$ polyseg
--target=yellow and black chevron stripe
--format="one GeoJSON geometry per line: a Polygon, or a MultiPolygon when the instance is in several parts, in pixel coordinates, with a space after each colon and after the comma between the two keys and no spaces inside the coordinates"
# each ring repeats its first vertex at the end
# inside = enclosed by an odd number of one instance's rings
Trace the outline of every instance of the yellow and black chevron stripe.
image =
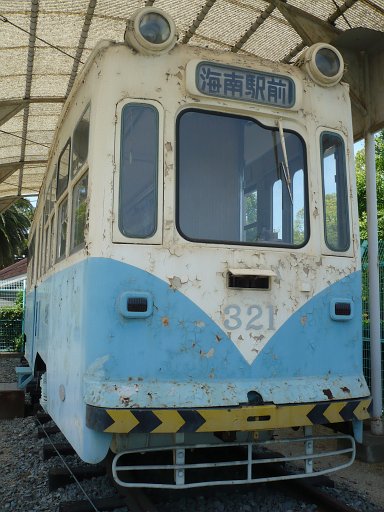
{"type": "Polygon", "coordinates": [[[234,431],[253,431],[343,422],[354,419],[363,420],[370,417],[371,397],[346,401],[338,401],[303,404],[249,406],[188,409],[107,409],[87,405],[86,414],[86,423],[89,428],[98,431],[110,433],[172,433],[234,431]]]}

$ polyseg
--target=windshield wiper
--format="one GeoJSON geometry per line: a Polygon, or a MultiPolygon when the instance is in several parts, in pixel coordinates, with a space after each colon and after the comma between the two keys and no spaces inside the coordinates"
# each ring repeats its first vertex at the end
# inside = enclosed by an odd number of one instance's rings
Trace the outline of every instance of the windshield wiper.
{"type": "Polygon", "coordinates": [[[281,118],[277,121],[278,125],[280,138],[281,147],[283,152],[284,162],[280,162],[280,167],[285,180],[287,189],[290,197],[291,202],[293,205],[293,199],[291,187],[291,180],[288,162],[288,160],[285,142],[284,132],[281,118]]]}

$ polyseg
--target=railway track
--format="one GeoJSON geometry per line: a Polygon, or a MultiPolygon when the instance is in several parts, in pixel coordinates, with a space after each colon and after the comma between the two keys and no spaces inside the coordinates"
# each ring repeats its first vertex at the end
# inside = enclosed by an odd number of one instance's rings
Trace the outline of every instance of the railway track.
{"type": "MultiPolygon", "coordinates": [[[[83,491],[84,499],[61,502],[58,512],[95,512],[113,511],[117,509],[132,512],[161,512],[162,492],[148,493],[141,489],[132,489],[125,491],[125,495],[98,498],[89,495],[84,490],[81,483],[85,480],[106,475],[105,466],[95,465],[68,466],[63,457],[74,452],[68,443],[59,443],[52,441],[51,436],[60,431],[54,426],[45,427],[45,422],[50,420],[49,416],[40,414],[35,417],[38,425],[38,437],[47,437],[47,442],[43,449],[43,460],[59,455],[63,464],[49,468],[48,474],[49,490],[53,491],[75,482],[83,491]]],[[[293,498],[302,504],[307,503],[313,511],[313,505],[317,506],[316,512],[363,512],[350,506],[328,494],[325,487],[321,488],[313,484],[313,479],[290,480],[289,486],[285,481],[266,484],[271,493],[278,491],[289,498],[293,498]]],[[[225,502],[225,497],[233,494],[233,488],[221,489],[219,494],[214,487],[182,491],[184,496],[195,497],[203,495],[207,498],[220,495],[220,500],[225,502]]],[[[252,492],[257,490],[257,485],[248,485],[242,490],[252,492]]],[[[327,478],[319,482],[329,486],[333,485],[332,481],[327,478]]],[[[276,476],[276,466],[271,472],[271,476],[276,476]]],[[[279,469],[284,474],[284,467],[279,469]]],[[[171,493],[167,492],[168,501],[171,493]]],[[[176,491],[178,498],[181,491],[176,491]]],[[[114,491],[111,483],[111,493],[114,491]]],[[[178,508],[173,508],[177,512],[178,508]]]]}

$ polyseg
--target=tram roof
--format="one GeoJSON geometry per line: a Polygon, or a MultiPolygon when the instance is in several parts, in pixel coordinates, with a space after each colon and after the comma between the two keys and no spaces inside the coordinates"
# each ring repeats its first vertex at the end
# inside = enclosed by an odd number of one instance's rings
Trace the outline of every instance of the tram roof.
{"type": "Polygon", "coordinates": [[[179,42],[243,54],[252,54],[275,61],[294,63],[303,50],[312,44],[320,41],[334,44],[342,53],[347,63],[347,72],[343,78],[350,83],[354,115],[354,131],[356,139],[362,138],[365,130],[375,131],[384,127],[384,103],[379,89],[384,80],[384,0],[239,0],[17,0],[2,0],[0,4],[0,212],[10,206],[17,197],[38,194],[45,171],[49,149],[62,107],[84,62],[100,39],[123,41],[126,22],[137,8],[154,5],[165,10],[174,18],[179,34],[179,42]]]}

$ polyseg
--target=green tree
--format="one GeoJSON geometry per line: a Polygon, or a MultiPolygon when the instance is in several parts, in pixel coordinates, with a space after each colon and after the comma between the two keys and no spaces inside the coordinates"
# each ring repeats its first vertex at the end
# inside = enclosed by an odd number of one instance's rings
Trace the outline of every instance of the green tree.
{"type": "MultiPolygon", "coordinates": [[[[375,152],[377,181],[378,232],[378,236],[380,240],[384,240],[384,129],[375,138],[375,152]]],[[[358,151],[355,158],[356,172],[359,214],[360,236],[362,240],[367,240],[367,216],[366,193],[366,177],[365,154],[364,149],[358,151]]]]}
{"type": "Polygon", "coordinates": [[[26,255],[28,234],[32,219],[34,210],[32,205],[27,199],[21,198],[5,211],[0,214],[0,268],[3,268],[15,262],[18,258],[26,255]]]}

